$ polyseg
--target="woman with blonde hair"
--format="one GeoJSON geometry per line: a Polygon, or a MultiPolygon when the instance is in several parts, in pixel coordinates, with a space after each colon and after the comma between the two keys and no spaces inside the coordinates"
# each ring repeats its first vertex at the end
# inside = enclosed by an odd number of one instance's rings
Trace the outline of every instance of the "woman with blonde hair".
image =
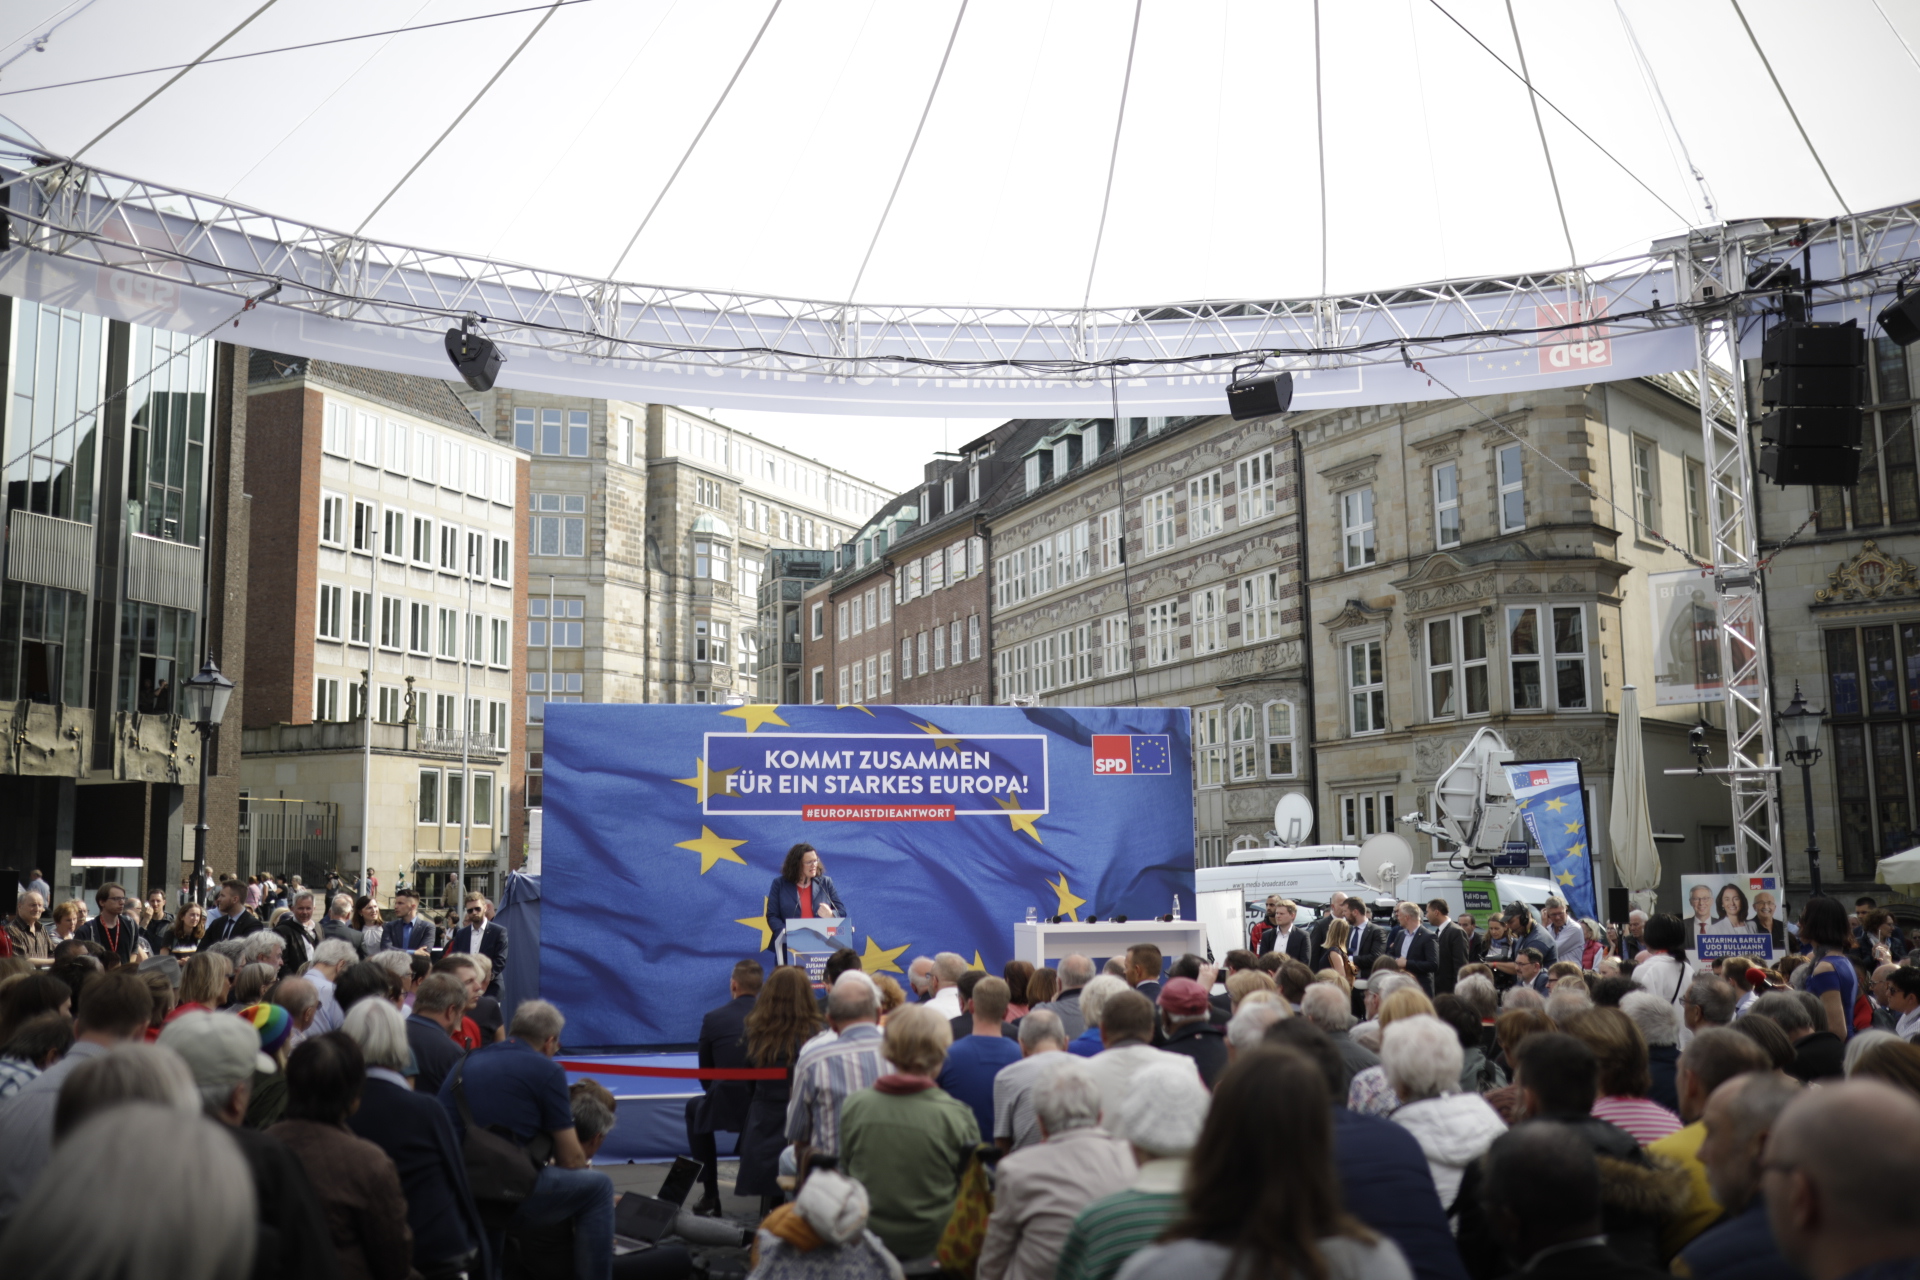
{"type": "MultiPolygon", "coordinates": [[[[1349,1088],[1348,1109],[1357,1113],[1386,1117],[1402,1103],[1390,1083],[1384,1066],[1376,1065],[1364,1069],[1354,1075],[1349,1088]]],[[[1377,1018],[1383,1041],[1387,1028],[1400,1019],[1417,1016],[1434,1016],[1435,1012],[1432,1002],[1417,986],[1406,986],[1393,991],[1381,1001],[1377,1018]]],[[[1455,1066],[1456,1078],[1460,1069],[1455,1066]]]]}
{"type": "Polygon", "coordinates": [[[1355,968],[1347,953],[1352,927],[1349,921],[1336,916],[1330,923],[1325,940],[1325,969],[1340,975],[1351,989],[1357,975],[1355,968]]]}
{"type": "Polygon", "coordinates": [[[160,935],[160,947],[163,952],[181,953],[197,950],[204,940],[206,919],[204,909],[197,903],[188,903],[176,915],[172,923],[163,928],[160,935]]]}
{"type": "Polygon", "coordinates": [[[56,905],[50,914],[51,937],[50,942],[54,947],[76,936],[79,926],[87,919],[84,901],[69,900],[56,905]]]}
{"type": "Polygon", "coordinates": [[[905,993],[896,981],[888,974],[881,973],[872,975],[874,981],[880,992],[879,1022],[883,1027],[889,1014],[906,1004],[905,993]]]}
{"type": "Polygon", "coordinates": [[[196,953],[186,963],[180,984],[179,1003],[169,1018],[169,1022],[191,1008],[211,1012],[224,1007],[234,977],[232,963],[225,956],[210,951],[196,953]]]}
{"type": "Polygon", "coordinates": [[[795,966],[780,966],[769,975],[744,1023],[748,1060],[756,1068],[784,1068],[784,1079],[753,1081],[746,1125],[739,1139],[739,1172],[734,1195],[761,1197],[763,1214],[770,1211],[782,1192],[777,1183],[779,1154],[785,1145],[785,1117],[791,1094],[792,1073],[801,1047],[822,1028],[823,1020],[805,971],[795,966]]]}
{"type": "Polygon", "coordinates": [[[242,1008],[260,1003],[265,999],[266,993],[278,978],[278,971],[273,965],[262,962],[255,962],[242,967],[234,978],[229,1003],[231,1007],[242,1008]]]}

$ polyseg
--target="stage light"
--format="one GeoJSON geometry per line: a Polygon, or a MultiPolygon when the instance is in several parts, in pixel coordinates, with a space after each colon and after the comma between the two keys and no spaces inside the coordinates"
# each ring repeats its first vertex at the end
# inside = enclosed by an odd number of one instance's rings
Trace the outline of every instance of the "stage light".
{"type": "Polygon", "coordinates": [[[446,330],[445,341],[447,355],[469,387],[478,392],[491,390],[504,359],[495,343],[469,330],[473,322],[470,318],[459,328],[446,330]]]}
{"type": "Polygon", "coordinates": [[[1920,292],[1914,292],[1898,298],[1879,313],[1877,320],[1879,325],[1889,338],[1902,347],[1909,346],[1920,340],[1920,292]]]}
{"type": "Polygon", "coordinates": [[[1281,414],[1288,409],[1293,393],[1293,375],[1285,371],[1240,378],[1236,369],[1235,380],[1230,383],[1227,392],[1230,414],[1234,420],[1244,420],[1281,414]]]}

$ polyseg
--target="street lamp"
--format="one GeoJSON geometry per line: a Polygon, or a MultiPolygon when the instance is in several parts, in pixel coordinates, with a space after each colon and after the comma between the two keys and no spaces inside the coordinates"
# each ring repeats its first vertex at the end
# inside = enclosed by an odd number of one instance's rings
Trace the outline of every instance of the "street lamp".
{"type": "Polygon", "coordinates": [[[1797,680],[1792,700],[1778,716],[1779,726],[1789,747],[1784,753],[1785,762],[1798,766],[1802,772],[1811,885],[1814,897],[1821,894],[1819,850],[1815,836],[1813,802],[1811,787],[1811,767],[1821,759],[1823,753],[1816,743],[1825,713],[1806,706],[1797,680]]]}
{"type": "Polygon", "coordinates": [[[207,789],[209,738],[221,722],[235,686],[233,682],[222,675],[210,654],[202,669],[182,684],[182,715],[198,726],[201,740],[198,798],[198,819],[195,830],[194,864],[191,883],[192,901],[199,902],[201,897],[201,879],[206,860],[207,819],[207,789]]]}

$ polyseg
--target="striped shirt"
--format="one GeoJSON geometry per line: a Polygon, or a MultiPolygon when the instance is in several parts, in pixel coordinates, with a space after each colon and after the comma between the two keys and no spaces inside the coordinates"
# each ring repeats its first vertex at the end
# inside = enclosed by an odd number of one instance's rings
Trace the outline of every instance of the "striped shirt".
{"type": "Polygon", "coordinates": [[[1155,1242],[1183,1211],[1182,1184],[1187,1163],[1185,1159],[1154,1159],[1143,1166],[1130,1188],[1092,1202],[1077,1215],[1057,1261],[1054,1280],[1110,1280],[1136,1252],[1155,1242]]]}
{"type": "Polygon", "coordinates": [[[1676,1133],[1683,1127],[1678,1116],[1663,1106],[1645,1097],[1608,1096],[1597,1099],[1591,1109],[1591,1115],[1625,1130],[1643,1147],[1676,1133]]]}
{"type": "Polygon", "coordinates": [[[838,1154],[841,1111],[848,1096],[870,1086],[890,1069],[883,1056],[881,1030],[874,1023],[857,1023],[842,1030],[836,1039],[805,1052],[795,1070],[787,1113],[786,1134],[788,1142],[807,1143],[819,1154],[838,1154]]]}

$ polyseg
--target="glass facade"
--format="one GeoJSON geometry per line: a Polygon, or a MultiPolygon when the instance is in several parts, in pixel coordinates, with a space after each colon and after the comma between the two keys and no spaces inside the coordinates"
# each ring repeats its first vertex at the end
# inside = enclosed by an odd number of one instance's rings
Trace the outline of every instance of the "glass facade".
{"type": "Polygon", "coordinates": [[[95,502],[96,415],[104,396],[103,372],[107,325],[99,318],[15,300],[10,414],[7,426],[5,474],[8,507],[83,522],[92,522],[95,502]]]}
{"type": "Polygon", "coordinates": [[[211,401],[213,347],[208,343],[193,344],[191,335],[134,327],[131,331],[128,450],[127,495],[135,529],[147,536],[198,547],[201,541],[209,416],[211,401]]]}

